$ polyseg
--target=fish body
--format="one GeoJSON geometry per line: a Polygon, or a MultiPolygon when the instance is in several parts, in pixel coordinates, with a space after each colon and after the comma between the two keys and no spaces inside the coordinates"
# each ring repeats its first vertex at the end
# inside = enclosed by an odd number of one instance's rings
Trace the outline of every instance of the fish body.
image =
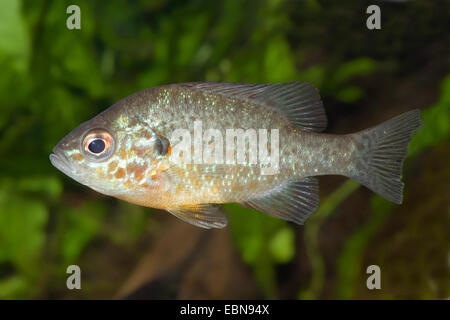
{"type": "Polygon", "coordinates": [[[320,133],[326,128],[326,117],[317,89],[308,83],[292,82],[272,85],[250,85],[223,83],[190,83],[169,85],[143,90],[120,101],[92,119],[80,125],[59,142],[50,158],[53,165],[69,176],[99,192],[140,205],[166,210],[189,223],[206,228],[226,226],[226,218],[220,208],[220,204],[235,202],[301,225],[318,206],[318,183],[315,175],[342,175],[352,178],[395,203],[401,203],[403,184],[401,180],[402,163],[407,151],[407,145],[414,131],[420,124],[420,113],[417,109],[403,114],[380,125],[354,134],[334,135],[320,133]]]}

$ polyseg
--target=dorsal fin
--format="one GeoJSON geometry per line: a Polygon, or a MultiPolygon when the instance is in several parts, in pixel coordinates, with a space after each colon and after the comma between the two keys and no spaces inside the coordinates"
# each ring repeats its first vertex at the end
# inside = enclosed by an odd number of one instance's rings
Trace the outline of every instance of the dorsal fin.
{"type": "Polygon", "coordinates": [[[305,82],[294,82],[275,84],[265,84],[253,85],[229,83],[211,82],[200,82],[198,83],[186,83],[181,85],[194,89],[206,91],[216,94],[238,99],[242,99],[278,112],[289,120],[293,126],[301,130],[320,132],[326,128],[327,120],[325,112],[317,89],[309,83],[305,82]]]}
{"type": "Polygon", "coordinates": [[[291,182],[276,188],[267,194],[244,201],[242,205],[255,209],[276,217],[299,224],[303,224],[308,217],[318,208],[319,201],[318,190],[318,182],[316,178],[312,177],[308,177],[300,181],[291,182]]]}

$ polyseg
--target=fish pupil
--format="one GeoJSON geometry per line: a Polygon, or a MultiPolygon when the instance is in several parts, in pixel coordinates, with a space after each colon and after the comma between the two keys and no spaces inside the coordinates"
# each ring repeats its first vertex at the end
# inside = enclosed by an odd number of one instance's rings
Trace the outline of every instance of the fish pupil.
{"type": "Polygon", "coordinates": [[[106,146],[104,141],[101,139],[96,139],[89,143],[88,148],[92,153],[96,154],[100,153],[104,151],[106,146]]]}

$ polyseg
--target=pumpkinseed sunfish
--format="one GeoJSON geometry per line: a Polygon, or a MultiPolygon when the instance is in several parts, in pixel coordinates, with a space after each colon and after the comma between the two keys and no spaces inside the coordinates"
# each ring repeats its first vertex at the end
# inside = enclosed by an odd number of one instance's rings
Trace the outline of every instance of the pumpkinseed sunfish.
{"type": "Polygon", "coordinates": [[[318,207],[318,180],[313,176],[326,175],[342,175],[355,180],[385,198],[397,204],[402,204],[402,166],[412,134],[420,125],[420,110],[412,110],[376,126],[353,134],[337,135],[319,133],[326,128],[327,120],[318,91],[311,84],[303,82],[255,85],[224,83],[187,83],[167,85],[143,90],[118,102],[92,119],[80,125],[58,143],[50,156],[51,163],[68,176],[98,192],[140,205],[166,210],[186,222],[205,228],[223,228],[228,221],[221,208],[221,204],[234,202],[301,225],[318,207]]]}

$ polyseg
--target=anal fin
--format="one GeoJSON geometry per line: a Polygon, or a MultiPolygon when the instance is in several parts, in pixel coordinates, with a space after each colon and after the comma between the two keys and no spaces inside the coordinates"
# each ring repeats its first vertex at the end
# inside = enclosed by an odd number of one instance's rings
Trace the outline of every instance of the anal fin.
{"type": "Polygon", "coordinates": [[[318,190],[318,180],[313,177],[308,177],[300,181],[289,182],[260,197],[249,199],[240,204],[263,212],[276,217],[299,224],[303,224],[308,217],[318,208],[319,201],[318,190]]]}
{"type": "Polygon", "coordinates": [[[224,228],[227,224],[227,219],[222,209],[222,205],[210,204],[196,204],[194,205],[187,205],[175,208],[171,208],[167,209],[167,211],[184,221],[193,225],[204,228],[208,229],[213,228],[224,228]]]}

